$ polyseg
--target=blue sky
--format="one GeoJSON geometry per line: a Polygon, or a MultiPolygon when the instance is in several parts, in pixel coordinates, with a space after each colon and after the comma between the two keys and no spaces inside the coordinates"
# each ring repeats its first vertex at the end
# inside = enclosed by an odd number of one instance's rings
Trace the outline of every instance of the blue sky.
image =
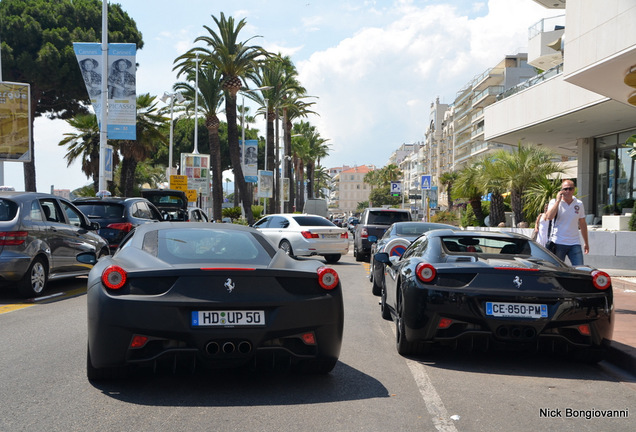
{"type": "MultiPolygon", "coordinates": [[[[314,108],[320,115],[307,118],[331,144],[330,156],[322,162],[326,166],[374,164],[379,167],[384,166],[392,151],[402,144],[423,141],[429,120],[430,105],[438,96],[441,103],[452,103],[456,92],[475,77],[496,64],[506,55],[526,51],[528,28],[539,20],[563,12],[545,9],[531,0],[450,1],[426,0],[364,1],[342,0],[238,0],[227,2],[204,0],[119,0],[110,3],[119,3],[136,22],[143,36],[144,48],[138,51],[137,91],[160,96],[171,89],[177,78],[172,69],[174,59],[192,47],[196,37],[207,33],[203,26],[215,27],[211,15],[218,16],[222,12],[238,20],[245,18],[247,24],[241,34],[244,39],[255,36],[253,43],[269,50],[291,56],[298,69],[300,81],[310,95],[317,97],[314,108]]],[[[65,150],[56,145],[70,130],[65,122],[38,118],[34,135],[37,191],[48,192],[51,187],[73,189],[90,183],[77,163],[67,168],[64,158],[65,150]]],[[[24,189],[21,163],[5,163],[5,184],[24,189]]],[[[264,123],[261,117],[255,127],[264,132],[264,123]]]]}

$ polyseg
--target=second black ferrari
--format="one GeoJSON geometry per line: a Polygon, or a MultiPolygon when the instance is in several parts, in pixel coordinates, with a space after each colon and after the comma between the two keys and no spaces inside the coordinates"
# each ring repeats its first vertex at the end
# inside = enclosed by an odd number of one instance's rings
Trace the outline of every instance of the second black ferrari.
{"type": "Polygon", "coordinates": [[[611,280],[607,273],[584,266],[569,267],[546,249],[523,235],[513,233],[435,230],[421,236],[407,248],[402,256],[391,256],[385,252],[376,254],[374,259],[385,264],[385,288],[381,300],[382,317],[395,320],[397,351],[403,355],[422,353],[435,345],[449,345],[453,347],[482,348],[496,347],[558,351],[572,354],[576,358],[592,362],[600,361],[613,333],[614,310],[611,280]]]}

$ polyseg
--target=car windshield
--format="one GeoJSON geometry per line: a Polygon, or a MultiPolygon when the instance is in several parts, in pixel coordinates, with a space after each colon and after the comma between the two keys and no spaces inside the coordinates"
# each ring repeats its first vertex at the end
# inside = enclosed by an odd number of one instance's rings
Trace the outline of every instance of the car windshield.
{"type": "Polygon", "coordinates": [[[396,222],[408,221],[410,220],[408,212],[402,211],[380,210],[375,211],[370,211],[368,217],[368,224],[385,225],[390,225],[396,222]]]}
{"type": "Polygon", "coordinates": [[[174,229],[154,230],[145,234],[142,248],[147,252],[170,264],[181,264],[193,262],[199,263],[218,262],[229,264],[258,265],[268,265],[271,260],[271,256],[268,252],[258,241],[252,233],[242,231],[209,229],[199,229],[186,228],[182,229],[174,229]]]}
{"type": "Polygon", "coordinates": [[[317,216],[294,216],[293,219],[301,226],[318,226],[335,227],[334,223],[325,218],[317,216]]]}
{"type": "Polygon", "coordinates": [[[14,219],[16,215],[18,207],[16,203],[12,201],[5,199],[0,199],[0,221],[9,221],[14,219]]]}
{"type": "Polygon", "coordinates": [[[90,218],[107,218],[109,219],[122,218],[124,214],[124,206],[116,203],[108,203],[104,202],[100,203],[87,203],[75,202],[74,204],[87,216],[90,218]]]}

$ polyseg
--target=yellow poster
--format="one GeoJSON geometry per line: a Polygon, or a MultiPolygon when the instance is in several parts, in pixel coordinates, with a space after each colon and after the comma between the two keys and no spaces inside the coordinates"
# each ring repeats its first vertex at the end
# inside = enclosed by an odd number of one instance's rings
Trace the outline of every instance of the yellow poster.
{"type": "Polygon", "coordinates": [[[27,162],[31,160],[30,151],[31,135],[29,106],[30,102],[30,84],[5,82],[0,82],[0,160],[7,161],[18,161],[27,162]]]}

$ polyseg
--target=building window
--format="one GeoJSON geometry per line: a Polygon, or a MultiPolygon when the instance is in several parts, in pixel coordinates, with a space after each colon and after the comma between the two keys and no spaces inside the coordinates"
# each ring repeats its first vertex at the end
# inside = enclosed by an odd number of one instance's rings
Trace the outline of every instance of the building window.
{"type": "Polygon", "coordinates": [[[634,191],[636,187],[635,176],[635,162],[629,155],[629,148],[624,147],[625,141],[631,136],[636,134],[636,130],[625,132],[595,139],[596,164],[595,168],[597,180],[594,201],[594,206],[597,216],[612,214],[622,208],[633,208],[634,191]]]}

